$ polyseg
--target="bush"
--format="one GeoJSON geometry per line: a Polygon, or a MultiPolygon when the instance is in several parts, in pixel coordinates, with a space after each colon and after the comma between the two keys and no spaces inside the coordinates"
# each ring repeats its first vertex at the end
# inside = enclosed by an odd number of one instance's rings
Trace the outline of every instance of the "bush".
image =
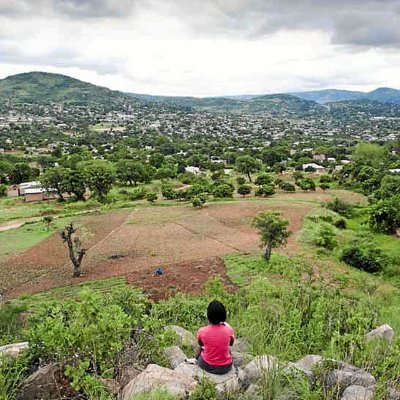
{"type": "Polygon", "coordinates": [[[331,183],[333,180],[332,176],[330,175],[322,175],[320,178],[320,183],[331,183]]]}
{"type": "Polygon", "coordinates": [[[371,228],[379,232],[390,234],[395,234],[397,230],[400,226],[400,195],[397,195],[385,200],[381,200],[371,208],[370,213],[369,223],[371,228]]]}
{"type": "Polygon", "coordinates": [[[0,184],[0,197],[5,197],[7,193],[7,185],[3,184],[0,184]]]}
{"type": "Polygon", "coordinates": [[[130,192],[128,196],[129,200],[133,201],[145,199],[147,194],[147,190],[142,186],[138,186],[140,187],[133,188],[131,192],[130,192]]]}
{"type": "Polygon", "coordinates": [[[177,192],[173,189],[172,185],[167,184],[163,184],[161,188],[162,197],[168,200],[173,200],[177,198],[177,192]]]}
{"type": "Polygon", "coordinates": [[[351,243],[344,248],[340,257],[341,261],[343,261],[347,264],[354,267],[365,271],[371,273],[381,272],[383,269],[385,261],[381,250],[370,243],[351,243]]]}
{"type": "Polygon", "coordinates": [[[153,203],[157,200],[157,194],[153,192],[149,192],[151,193],[147,193],[146,198],[148,202],[153,203]]]}
{"type": "Polygon", "coordinates": [[[237,192],[239,194],[243,196],[243,197],[251,193],[252,187],[248,185],[242,185],[238,187],[237,192]]]}
{"type": "Polygon", "coordinates": [[[300,180],[296,181],[296,183],[302,190],[307,191],[314,191],[316,190],[316,186],[314,180],[311,178],[307,177],[300,180]]]}
{"type": "Polygon", "coordinates": [[[336,247],[338,243],[336,237],[335,232],[333,226],[326,222],[322,222],[317,225],[314,233],[312,238],[312,242],[317,246],[325,248],[331,250],[336,247]]]}
{"type": "Polygon", "coordinates": [[[320,185],[319,185],[322,190],[324,191],[330,188],[330,185],[326,183],[320,183],[320,185]]]}
{"type": "Polygon", "coordinates": [[[261,186],[266,185],[272,183],[273,179],[271,175],[267,174],[263,173],[265,174],[262,174],[258,175],[255,181],[255,183],[257,186],[261,186]]]}
{"type": "Polygon", "coordinates": [[[328,209],[346,217],[351,217],[353,212],[353,208],[351,204],[345,202],[336,197],[333,201],[327,203],[326,206],[328,209]]]}
{"type": "Polygon", "coordinates": [[[196,387],[194,391],[190,394],[189,400],[216,400],[220,399],[220,397],[216,388],[214,384],[211,380],[206,378],[202,378],[199,383],[196,387]]]}
{"type": "Polygon", "coordinates": [[[192,200],[192,204],[194,208],[201,208],[203,204],[202,200],[198,197],[194,197],[192,200]]]}
{"type": "Polygon", "coordinates": [[[228,184],[227,184],[223,183],[225,184],[220,184],[215,187],[213,191],[213,196],[217,198],[232,198],[234,189],[228,184]]]}
{"type": "Polygon", "coordinates": [[[238,185],[244,185],[246,183],[246,179],[244,177],[240,176],[239,178],[238,176],[236,180],[238,185]]]}
{"type": "Polygon", "coordinates": [[[295,185],[292,184],[292,183],[285,181],[278,186],[284,191],[289,192],[295,192],[295,185]]]}
{"type": "Polygon", "coordinates": [[[268,185],[264,185],[260,188],[256,190],[256,196],[262,196],[266,197],[271,196],[274,194],[275,194],[275,189],[273,185],[271,184],[266,184],[268,185]]]}

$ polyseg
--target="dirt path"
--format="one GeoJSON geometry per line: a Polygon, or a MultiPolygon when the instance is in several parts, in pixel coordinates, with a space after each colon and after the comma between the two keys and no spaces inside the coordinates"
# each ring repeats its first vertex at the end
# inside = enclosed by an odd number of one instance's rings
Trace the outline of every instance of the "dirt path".
{"type": "Polygon", "coordinates": [[[19,219],[6,222],[7,223],[0,224],[0,232],[4,232],[9,230],[16,229],[24,225],[29,222],[36,222],[42,219],[41,217],[33,217],[31,218],[19,219]]]}

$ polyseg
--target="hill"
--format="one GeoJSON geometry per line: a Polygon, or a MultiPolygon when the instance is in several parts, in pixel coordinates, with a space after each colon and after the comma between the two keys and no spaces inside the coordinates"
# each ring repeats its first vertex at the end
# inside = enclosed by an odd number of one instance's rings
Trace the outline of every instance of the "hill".
{"type": "Polygon", "coordinates": [[[338,102],[358,100],[365,100],[376,101],[384,103],[400,104],[400,90],[389,88],[379,88],[370,92],[351,91],[332,89],[290,93],[294,96],[307,100],[311,100],[321,104],[332,102],[338,102]]]}
{"type": "Polygon", "coordinates": [[[6,102],[19,103],[41,104],[60,103],[68,104],[78,106],[86,106],[90,105],[111,107],[120,106],[127,102],[134,103],[133,99],[120,92],[101,87],[72,78],[67,76],[56,74],[40,72],[31,72],[10,76],[4,79],[0,80],[0,101],[6,102]]]}

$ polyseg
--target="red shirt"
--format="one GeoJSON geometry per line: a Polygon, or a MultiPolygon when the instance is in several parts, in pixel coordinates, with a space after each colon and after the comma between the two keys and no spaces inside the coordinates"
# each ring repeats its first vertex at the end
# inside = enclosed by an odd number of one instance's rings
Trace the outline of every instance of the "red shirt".
{"type": "Polygon", "coordinates": [[[208,364],[215,366],[223,366],[231,364],[233,360],[229,350],[230,344],[234,339],[234,331],[228,324],[223,323],[216,325],[208,325],[199,329],[197,333],[197,338],[200,343],[202,343],[203,349],[201,355],[203,360],[208,364]]]}

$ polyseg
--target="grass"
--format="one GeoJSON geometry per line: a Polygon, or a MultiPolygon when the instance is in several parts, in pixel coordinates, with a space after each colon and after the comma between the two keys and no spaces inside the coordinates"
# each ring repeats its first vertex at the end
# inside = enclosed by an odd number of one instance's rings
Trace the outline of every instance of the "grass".
{"type": "Polygon", "coordinates": [[[4,257],[22,252],[34,246],[43,240],[55,233],[57,229],[61,229],[63,227],[69,222],[69,218],[60,218],[53,221],[49,230],[48,231],[43,222],[28,223],[17,229],[13,229],[6,231],[0,233],[0,261],[4,257]]]}

